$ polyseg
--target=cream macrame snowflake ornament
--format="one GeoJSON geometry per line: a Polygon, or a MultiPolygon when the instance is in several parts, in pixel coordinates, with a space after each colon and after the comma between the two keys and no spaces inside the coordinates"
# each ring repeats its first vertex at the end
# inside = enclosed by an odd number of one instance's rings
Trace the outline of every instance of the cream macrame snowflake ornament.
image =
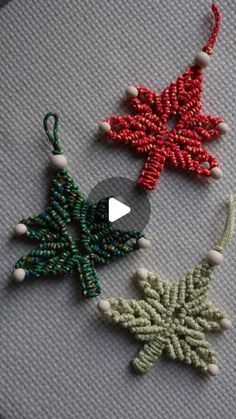
{"type": "Polygon", "coordinates": [[[223,236],[218,245],[208,253],[204,261],[193,269],[180,279],[174,282],[165,281],[156,274],[148,272],[145,268],[139,268],[136,273],[144,296],[141,300],[118,298],[100,301],[98,306],[112,322],[116,323],[129,330],[137,340],[144,342],[143,347],[133,361],[133,366],[138,373],[145,373],[151,369],[158,358],[163,355],[173,360],[177,359],[212,375],[218,374],[217,357],[206,337],[207,332],[230,328],[231,323],[223,312],[208,300],[209,283],[213,276],[213,267],[223,262],[223,251],[229,240],[233,230],[233,218],[235,199],[230,197],[228,205],[228,216],[223,236]]]}

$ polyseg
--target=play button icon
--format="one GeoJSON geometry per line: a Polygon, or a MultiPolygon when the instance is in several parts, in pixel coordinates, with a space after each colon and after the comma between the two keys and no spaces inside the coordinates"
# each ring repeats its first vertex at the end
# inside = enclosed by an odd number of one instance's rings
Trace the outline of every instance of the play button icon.
{"type": "Polygon", "coordinates": [[[108,217],[110,222],[114,222],[119,219],[123,217],[131,212],[131,208],[118,200],[114,198],[109,198],[108,211],[108,217]]]}
{"type": "Polygon", "coordinates": [[[100,182],[93,188],[88,197],[89,204],[94,204],[101,200],[108,198],[107,213],[108,220],[114,225],[114,228],[130,231],[143,231],[148,223],[151,210],[148,193],[145,189],[140,187],[133,180],[122,177],[111,177],[113,178],[108,178],[100,182]]]}

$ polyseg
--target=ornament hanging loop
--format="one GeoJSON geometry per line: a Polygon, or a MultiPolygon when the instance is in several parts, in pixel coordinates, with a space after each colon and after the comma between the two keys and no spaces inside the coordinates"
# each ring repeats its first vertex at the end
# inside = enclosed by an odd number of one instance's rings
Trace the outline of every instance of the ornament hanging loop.
{"type": "Polygon", "coordinates": [[[213,3],[212,6],[212,11],[214,15],[215,23],[212,31],[207,43],[202,49],[202,51],[203,51],[209,55],[212,55],[213,52],[213,48],[220,30],[221,15],[219,7],[217,4],[213,3]]]}
{"type": "Polygon", "coordinates": [[[228,208],[227,215],[227,219],[225,225],[224,231],[220,241],[219,242],[215,249],[221,252],[223,252],[230,241],[233,234],[234,228],[234,217],[236,202],[236,196],[234,195],[230,195],[227,201],[227,210],[228,208]]]}
{"type": "Polygon", "coordinates": [[[60,145],[60,139],[58,135],[59,125],[59,118],[58,114],[52,112],[48,112],[45,116],[43,122],[44,129],[46,134],[49,141],[53,146],[53,154],[59,155],[58,154],[63,154],[63,149],[60,145]],[[54,121],[52,131],[49,127],[49,121],[50,117],[52,119],[53,117],[54,121]]]}

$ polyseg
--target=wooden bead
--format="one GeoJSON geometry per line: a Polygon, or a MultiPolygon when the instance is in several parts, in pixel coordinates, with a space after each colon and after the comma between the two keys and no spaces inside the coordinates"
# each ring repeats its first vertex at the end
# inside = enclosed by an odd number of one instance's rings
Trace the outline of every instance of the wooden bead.
{"type": "Polygon", "coordinates": [[[97,306],[98,308],[101,312],[105,312],[109,310],[110,308],[110,304],[108,300],[102,299],[98,302],[97,306]]]}
{"type": "Polygon", "coordinates": [[[148,278],[149,271],[145,268],[143,267],[141,267],[137,269],[135,273],[135,275],[139,280],[144,281],[148,278]]]}
{"type": "Polygon", "coordinates": [[[27,231],[27,227],[26,225],[22,223],[18,223],[18,225],[17,223],[14,230],[16,235],[19,236],[24,235],[27,231]]]}
{"type": "Polygon", "coordinates": [[[68,165],[66,157],[62,154],[51,155],[51,166],[55,169],[62,169],[68,167],[68,165]]]}
{"type": "Polygon", "coordinates": [[[212,167],[211,173],[211,177],[216,180],[220,179],[222,176],[222,170],[218,167],[214,167],[213,169],[212,167]]]}
{"type": "Polygon", "coordinates": [[[210,166],[209,162],[205,161],[206,162],[202,162],[201,165],[202,167],[208,169],[210,166]]]}
{"type": "Polygon", "coordinates": [[[14,270],[13,275],[15,281],[18,282],[22,282],[24,280],[25,276],[25,270],[21,268],[18,268],[14,270]]]}
{"type": "Polygon", "coordinates": [[[232,327],[232,323],[229,319],[225,318],[224,317],[221,321],[220,319],[220,327],[224,330],[228,330],[232,327]]]}
{"type": "Polygon", "coordinates": [[[138,247],[143,249],[148,248],[151,246],[151,242],[147,239],[143,237],[139,239],[138,240],[138,247]]]}
{"type": "Polygon", "coordinates": [[[208,364],[208,366],[207,370],[210,375],[214,376],[218,374],[219,373],[219,369],[217,365],[215,364],[208,364]]]}
{"type": "Polygon", "coordinates": [[[104,133],[108,133],[111,129],[111,125],[108,122],[102,121],[98,123],[100,132],[104,133]]]}
{"type": "Polygon", "coordinates": [[[193,62],[201,68],[206,68],[210,63],[210,56],[206,53],[203,51],[201,51],[197,53],[193,62]]]}
{"type": "Polygon", "coordinates": [[[126,96],[129,98],[134,98],[138,96],[138,89],[134,86],[128,86],[125,91],[126,96]]]}
{"type": "Polygon", "coordinates": [[[206,257],[207,262],[211,265],[214,266],[220,265],[223,261],[223,254],[218,251],[213,249],[209,251],[206,257]]]}
{"type": "Polygon", "coordinates": [[[217,127],[220,135],[223,135],[228,133],[230,129],[228,124],[224,122],[221,122],[217,127]]]}

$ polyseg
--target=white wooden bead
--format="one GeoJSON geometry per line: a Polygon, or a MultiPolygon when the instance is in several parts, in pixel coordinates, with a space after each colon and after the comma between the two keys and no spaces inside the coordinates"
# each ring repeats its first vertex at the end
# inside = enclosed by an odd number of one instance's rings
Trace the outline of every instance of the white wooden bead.
{"type": "Polygon", "coordinates": [[[230,129],[228,124],[224,122],[220,122],[222,123],[219,123],[217,127],[220,135],[223,135],[228,133],[230,129]]]}
{"type": "Polygon", "coordinates": [[[223,330],[228,330],[232,327],[232,323],[229,319],[225,318],[224,318],[220,321],[220,325],[223,330]]]}
{"type": "Polygon", "coordinates": [[[206,259],[209,264],[213,266],[215,266],[220,265],[223,261],[223,254],[216,250],[212,249],[213,250],[210,250],[206,256],[206,259]]]}
{"type": "Polygon", "coordinates": [[[208,169],[210,165],[209,162],[206,161],[202,163],[201,162],[201,166],[204,168],[208,169]]]}
{"type": "Polygon", "coordinates": [[[58,154],[56,155],[52,155],[51,158],[51,166],[55,169],[62,169],[68,167],[68,163],[66,157],[62,154],[58,154]]]}
{"type": "Polygon", "coordinates": [[[18,282],[22,282],[24,280],[25,276],[25,270],[21,268],[18,268],[14,270],[13,275],[15,281],[18,282]]]}
{"type": "Polygon", "coordinates": [[[27,227],[26,225],[22,223],[18,223],[18,225],[17,223],[14,230],[16,235],[20,236],[25,234],[27,231],[27,227]]]}
{"type": "Polygon", "coordinates": [[[100,132],[104,133],[108,133],[111,129],[111,125],[108,122],[102,121],[100,122],[98,123],[100,124],[98,124],[100,132]]]}
{"type": "Polygon", "coordinates": [[[108,300],[102,299],[98,302],[97,306],[98,308],[101,312],[105,312],[109,310],[110,308],[110,304],[108,300]]]}
{"type": "Polygon", "coordinates": [[[213,376],[217,375],[219,372],[219,367],[215,364],[208,364],[208,368],[207,369],[209,374],[213,376]]]}
{"type": "Polygon", "coordinates": [[[136,87],[134,86],[128,86],[125,91],[126,96],[129,98],[134,98],[138,96],[138,91],[136,87]]]}
{"type": "Polygon", "coordinates": [[[138,279],[143,281],[147,279],[148,277],[149,272],[148,271],[146,268],[142,267],[141,267],[137,269],[135,273],[135,275],[138,279]]]}
{"type": "Polygon", "coordinates": [[[201,68],[206,68],[210,63],[210,56],[206,53],[203,51],[201,51],[197,53],[195,57],[194,62],[196,64],[201,68]]]}
{"type": "Polygon", "coordinates": [[[147,239],[143,237],[142,237],[138,239],[138,247],[142,249],[149,248],[151,246],[151,242],[147,239]]]}
{"type": "Polygon", "coordinates": [[[216,180],[220,179],[222,176],[222,170],[218,167],[214,167],[213,169],[212,167],[211,173],[211,177],[216,180]]]}

